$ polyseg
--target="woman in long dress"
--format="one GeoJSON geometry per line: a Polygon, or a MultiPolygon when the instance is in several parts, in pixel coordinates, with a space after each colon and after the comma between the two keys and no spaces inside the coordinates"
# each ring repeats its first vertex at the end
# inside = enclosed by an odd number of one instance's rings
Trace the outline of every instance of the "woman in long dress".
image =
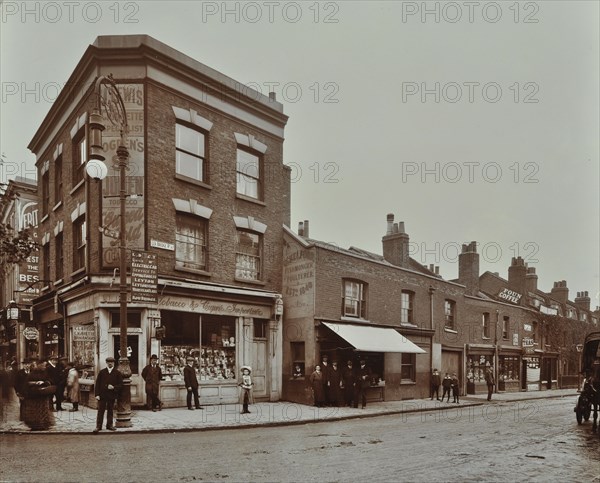
{"type": "Polygon", "coordinates": [[[314,371],[311,375],[309,379],[312,387],[314,400],[314,405],[317,407],[323,407],[325,398],[323,383],[323,374],[319,365],[316,365],[314,371]]]}
{"type": "Polygon", "coordinates": [[[36,361],[32,361],[32,366],[29,374],[26,380],[26,393],[24,396],[23,422],[33,430],[46,430],[53,426],[55,422],[53,413],[50,408],[50,401],[56,391],[56,387],[51,385],[46,371],[44,365],[36,365],[36,361]]]}

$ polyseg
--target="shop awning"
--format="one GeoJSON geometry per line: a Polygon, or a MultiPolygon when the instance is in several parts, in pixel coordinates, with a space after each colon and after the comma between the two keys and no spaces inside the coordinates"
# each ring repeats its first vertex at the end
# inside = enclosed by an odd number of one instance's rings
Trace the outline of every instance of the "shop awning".
{"type": "Polygon", "coordinates": [[[426,352],[392,328],[387,328],[359,325],[325,322],[321,322],[327,327],[345,340],[358,350],[372,352],[388,352],[411,353],[424,353],[426,352]]]}

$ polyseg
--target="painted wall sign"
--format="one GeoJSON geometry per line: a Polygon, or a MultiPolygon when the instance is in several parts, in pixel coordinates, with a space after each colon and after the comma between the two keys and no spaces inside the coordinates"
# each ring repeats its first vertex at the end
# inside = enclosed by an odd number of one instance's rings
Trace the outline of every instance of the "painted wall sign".
{"type": "MultiPolygon", "coordinates": [[[[34,298],[38,296],[40,291],[38,281],[40,280],[39,271],[39,250],[32,251],[29,257],[18,265],[18,302],[24,304],[30,304],[34,298]]],[[[20,197],[16,199],[16,226],[18,231],[25,229],[29,229],[33,240],[38,242],[38,202],[32,199],[28,198],[26,193],[21,193],[20,197]]]]}
{"type": "Polygon", "coordinates": [[[136,302],[157,303],[158,299],[157,287],[158,279],[157,255],[149,252],[141,251],[132,251],[131,256],[131,298],[132,302],[136,302]]]}
{"type": "Polygon", "coordinates": [[[73,336],[73,341],[81,342],[90,341],[96,341],[96,328],[92,325],[87,325],[85,326],[72,326],[73,336]]]}
{"type": "Polygon", "coordinates": [[[522,295],[514,291],[507,289],[509,288],[505,288],[499,292],[498,296],[499,298],[507,301],[514,304],[518,304],[522,296],[522,295]]]}

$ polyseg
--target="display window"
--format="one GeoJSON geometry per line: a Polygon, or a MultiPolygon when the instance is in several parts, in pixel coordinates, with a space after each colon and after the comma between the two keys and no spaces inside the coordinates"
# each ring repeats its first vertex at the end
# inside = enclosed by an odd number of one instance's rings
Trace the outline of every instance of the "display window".
{"type": "Polygon", "coordinates": [[[237,376],[236,353],[236,332],[235,317],[196,314],[168,311],[161,311],[162,325],[165,329],[165,334],[161,344],[160,365],[166,380],[183,381],[183,372],[188,356],[193,358],[198,381],[203,382],[234,381],[237,376]]]}
{"type": "Polygon", "coordinates": [[[467,365],[467,379],[472,382],[485,382],[485,374],[487,369],[488,363],[491,367],[493,364],[493,355],[469,355],[467,365]]]}
{"type": "Polygon", "coordinates": [[[520,377],[520,358],[517,356],[500,356],[499,361],[499,379],[506,381],[519,381],[520,377]]]}

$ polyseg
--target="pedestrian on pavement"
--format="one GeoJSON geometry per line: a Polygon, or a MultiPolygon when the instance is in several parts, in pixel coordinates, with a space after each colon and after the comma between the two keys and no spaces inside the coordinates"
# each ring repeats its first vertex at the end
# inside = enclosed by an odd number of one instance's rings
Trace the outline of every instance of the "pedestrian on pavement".
{"type": "Polygon", "coordinates": [[[341,400],[341,395],[342,375],[340,370],[338,367],[338,363],[334,360],[327,374],[327,386],[329,394],[329,401],[331,406],[335,407],[339,407],[341,400]]]}
{"type": "Polygon", "coordinates": [[[142,377],[145,382],[146,401],[148,410],[155,412],[162,409],[163,405],[159,398],[159,385],[162,378],[162,372],[160,367],[158,364],[158,358],[156,354],[152,354],[150,358],[150,364],[146,365],[142,371],[142,377]]]}
{"type": "Polygon", "coordinates": [[[366,365],[365,359],[361,359],[359,368],[356,375],[356,384],[355,386],[356,392],[354,400],[354,407],[357,408],[359,401],[362,403],[362,409],[365,409],[367,404],[366,397],[366,390],[370,387],[371,381],[371,371],[366,365]]]}
{"type": "Polygon", "coordinates": [[[253,396],[252,389],[253,383],[251,378],[251,374],[252,370],[250,366],[242,366],[241,371],[242,375],[240,384],[238,385],[241,387],[240,396],[240,403],[243,407],[242,414],[250,413],[249,408],[249,404],[253,404],[253,396]]]}
{"type": "Polygon", "coordinates": [[[79,391],[80,387],[79,382],[79,372],[74,363],[69,361],[67,364],[68,369],[67,378],[67,395],[68,401],[69,399],[73,406],[69,411],[74,412],[78,411],[79,397],[79,391]]]}
{"type": "Polygon", "coordinates": [[[186,365],[184,368],[184,382],[187,389],[187,404],[188,410],[203,409],[200,405],[199,398],[199,394],[198,389],[199,385],[194,367],[194,357],[187,357],[186,361],[186,365]],[[192,396],[193,396],[195,405],[196,406],[192,407],[192,396]]]}
{"type": "MultiPolygon", "coordinates": [[[[62,377],[61,373],[61,369],[58,363],[58,356],[53,354],[49,356],[45,370],[47,374],[47,378],[57,391],[62,377]]],[[[62,395],[59,396],[58,392],[54,394],[54,398],[56,402],[56,408],[53,403],[53,398],[49,398],[49,407],[55,411],[62,410],[62,395]]],[[[40,368],[38,365],[38,369],[40,368]]],[[[63,390],[64,392],[64,385],[63,390]]]]}
{"type": "Polygon", "coordinates": [[[432,373],[431,380],[431,400],[433,400],[434,394],[438,401],[440,400],[439,393],[439,389],[441,382],[441,378],[437,368],[434,368],[432,373]]]}
{"type": "Polygon", "coordinates": [[[485,374],[485,379],[487,386],[488,393],[487,400],[491,401],[494,388],[495,382],[493,371],[493,367],[492,369],[490,362],[486,364],[487,368],[485,374]]]}
{"type": "Polygon", "coordinates": [[[117,430],[113,424],[113,414],[114,406],[123,385],[123,376],[121,372],[115,368],[115,358],[110,356],[105,359],[106,367],[99,372],[95,382],[95,396],[98,401],[98,410],[96,422],[96,426],[93,432],[98,433],[102,428],[105,410],[107,414],[107,422],[106,429],[113,431],[117,430]]]}
{"type": "Polygon", "coordinates": [[[323,374],[320,365],[316,365],[314,371],[311,375],[309,379],[312,387],[313,394],[314,406],[319,407],[324,406],[324,393],[323,374]]]}
{"type": "Polygon", "coordinates": [[[63,411],[62,405],[65,395],[65,391],[67,383],[68,370],[70,369],[65,366],[68,362],[68,358],[64,356],[59,358],[57,366],[58,369],[57,374],[57,387],[55,395],[56,405],[56,411],[63,411]]]}
{"type": "Polygon", "coordinates": [[[55,422],[51,409],[52,399],[56,391],[56,386],[52,385],[48,379],[48,375],[44,363],[38,364],[38,359],[32,358],[29,373],[26,378],[25,387],[23,417],[23,422],[33,430],[46,430],[53,426],[55,422]]]}
{"type": "Polygon", "coordinates": [[[453,373],[451,381],[451,385],[453,397],[453,403],[459,403],[459,395],[460,385],[458,377],[456,373],[453,373]]]}
{"type": "Polygon", "coordinates": [[[355,375],[352,361],[348,359],[347,365],[344,369],[342,376],[342,384],[344,391],[344,399],[347,407],[352,407],[353,405],[355,390],[355,375]]]}
{"type": "Polygon", "coordinates": [[[17,396],[19,400],[20,408],[20,420],[23,421],[23,414],[25,405],[24,401],[27,393],[28,380],[31,369],[32,361],[30,358],[27,358],[22,361],[22,368],[18,370],[16,375],[14,379],[14,389],[17,396]]]}
{"type": "Polygon", "coordinates": [[[329,406],[331,404],[328,383],[328,373],[330,369],[329,361],[328,359],[328,355],[324,354],[322,357],[322,361],[320,367],[321,367],[323,390],[323,406],[329,406]]]}
{"type": "Polygon", "coordinates": [[[442,381],[443,394],[442,395],[442,403],[444,400],[444,398],[447,394],[447,402],[449,402],[450,395],[452,383],[452,379],[449,373],[445,373],[445,375],[442,381]]]}

